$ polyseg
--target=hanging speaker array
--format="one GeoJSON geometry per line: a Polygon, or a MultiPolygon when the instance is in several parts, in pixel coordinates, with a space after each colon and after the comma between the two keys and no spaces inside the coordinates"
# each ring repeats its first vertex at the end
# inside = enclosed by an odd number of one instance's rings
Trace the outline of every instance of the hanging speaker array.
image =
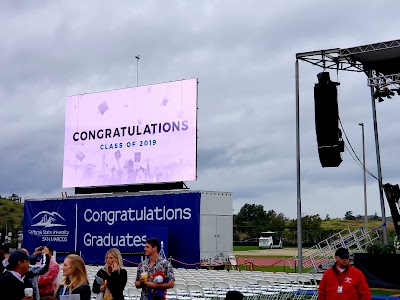
{"type": "Polygon", "coordinates": [[[322,167],[338,167],[342,161],[341,153],[344,152],[344,143],[342,137],[341,131],[339,128],[339,116],[337,96],[337,87],[340,83],[331,81],[329,74],[329,72],[322,72],[317,75],[318,81],[314,87],[315,120],[319,159],[322,167]]]}

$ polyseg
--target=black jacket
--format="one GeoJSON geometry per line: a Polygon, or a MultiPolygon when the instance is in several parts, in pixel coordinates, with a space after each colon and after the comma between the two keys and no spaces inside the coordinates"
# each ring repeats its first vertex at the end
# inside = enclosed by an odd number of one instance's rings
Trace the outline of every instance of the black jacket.
{"type": "Polygon", "coordinates": [[[0,283],[1,299],[14,300],[20,300],[25,297],[24,292],[25,284],[14,276],[11,272],[7,271],[0,275],[0,283]]]}
{"type": "MultiPolygon", "coordinates": [[[[97,273],[97,276],[103,279],[103,280],[107,280],[107,286],[111,293],[113,298],[113,300],[124,300],[123,292],[127,282],[127,272],[126,270],[121,268],[119,274],[118,271],[114,272],[112,272],[110,276],[104,269],[100,269],[97,273]]],[[[100,291],[100,285],[94,279],[93,285],[93,289],[92,289],[94,293],[99,293],[100,291]]]]}
{"type": "MultiPolygon", "coordinates": [[[[91,295],[90,286],[88,285],[81,285],[73,290],[72,294],[79,294],[80,296],[80,300],[91,300],[91,295]]],[[[62,295],[65,287],[64,285],[61,285],[57,291],[55,297],[58,299],[60,299],[60,295],[62,295]]],[[[66,292],[65,294],[67,294],[66,292]]]]}

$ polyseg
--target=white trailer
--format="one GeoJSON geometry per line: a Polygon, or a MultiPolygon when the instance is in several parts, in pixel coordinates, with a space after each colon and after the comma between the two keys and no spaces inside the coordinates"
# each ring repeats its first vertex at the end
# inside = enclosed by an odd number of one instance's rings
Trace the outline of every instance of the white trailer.
{"type": "Polygon", "coordinates": [[[200,226],[201,230],[200,239],[200,248],[201,266],[218,266],[225,263],[229,263],[229,255],[233,253],[233,213],[232,194],[230,193],[216,192],[202,192],[200,213],[201,217],[200,226]]]}

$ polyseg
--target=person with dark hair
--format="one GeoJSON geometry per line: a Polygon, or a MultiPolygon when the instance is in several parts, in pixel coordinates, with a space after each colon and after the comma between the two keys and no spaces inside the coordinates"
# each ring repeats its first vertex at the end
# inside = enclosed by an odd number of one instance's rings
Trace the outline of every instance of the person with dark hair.
{"type": "MultiPolygon", "coordinates": [[[[33,288],[33,297],[35,300],[39,300],[40,296],[39,293],[38,280],[38,276],[47,272],[49,268],[50,258],[49,254],[49,250],[44,247],[40,246],[35,249],[32,257],[33,257],[30,261],[29,270],[26,274],[24,280],[25,284],[25,288],[33,288]],[[42,259],[40,264],[37,264],[37,256],[40,252],[42,255],[42,259]]],[[[18,249],[25,252],[28,256],[29,254],[28,249],[23,248],[18,249]]]]}
{"type": "Polygon", "coordinates": [[[139,264],[136,277],[135,286],[142,289],[141,300],[158,300],[165,299],[166,290],[174,287],[174,283],[175,279],[171,263],[166,259],[159,255],[160,243],[157,238],[151,238],[146,241],[144,249],[145,254],[148,258],[139,264]]]}
{"type": "Polygon", "coordinates": [[[243,300],[244,296],[240,291],[232,290],[233,291],[228,291],[226,294],[226,300],[243,300]]]}
{"type": "Polygon", "coordinates": [[[47,272],[42,275],[41,274],[38,278],[38,285],[39,289],[40,297],[49,296],[53,296],[57,285],[56,279],[57,279],[60,269],[59,265],[55,260],[53,257],[53,248],[49,245],[48,245],[43,248],[47,248],[48,250],[50,260],[49,264],[49,268],[47,272]]]}
{"type": "Polygon", "coordinates": [[[332,267],[326,270],[319,284],[318,293],[318,300],[351,300],[355,299],[362,300],[368,300],[372,299],[372,295],[364,275],[359,269],[349,264],[349,251],[345,248],[338,248],[335,253],[335,261],[336,261],[332,267]]]}
{"type": "Polygon", "coordinates": [[[147,245],[148,243],[151,247],[155,248],[153,247],[157,247],[157,252],[159,252],[160,248],[160,243],[158,239],[159,238],[149,238],[146,242],[147,245]]]}
{"type": "Polygon", "coordinates": [[[25,296],[24,292],[25,286],[24,278],[29,270],[30,260],[34,258],[34,256],[28,256],[26,252],[22,250],[17,250],[11,253],[7,261],[6,267],[6,271],[0,275],[0,283],[1,299],[14,300],[31,300],[35,299],[31,296],[25,296]]]}

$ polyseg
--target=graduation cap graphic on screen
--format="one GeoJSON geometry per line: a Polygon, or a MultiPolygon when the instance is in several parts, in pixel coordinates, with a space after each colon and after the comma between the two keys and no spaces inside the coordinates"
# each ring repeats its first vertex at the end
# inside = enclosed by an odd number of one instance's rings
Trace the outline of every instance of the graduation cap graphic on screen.
{"type": "Polygon", "coordinates": [[[134,161],[135,162],[140,162],[141,160],[141,152],[135,152],[134,161]]]}
{"type": "Polygon", "coordinates": [[[105,101],[101,103],[98,107],[100,114],[103,115],[109,108],[106,102],[105,101]]]}
{"type": "Polygon", "coordinates": [[[169,100],[167,97],[164,97],[164,98],[160,104],[160,107],[161,105],[166,106],[169,100]]]}
{"type": "Polygon", "coordinates": [[[121,154],[120,150],[118,150],[114,153],[116,160],[119,160],[121,158],[121,154]]]}
{"type": "Polygon", "coordinates": [[[85,157],[85,156],[80,150],[76,155],[75,157],[80,161],[82,161],[85,157]]]}

